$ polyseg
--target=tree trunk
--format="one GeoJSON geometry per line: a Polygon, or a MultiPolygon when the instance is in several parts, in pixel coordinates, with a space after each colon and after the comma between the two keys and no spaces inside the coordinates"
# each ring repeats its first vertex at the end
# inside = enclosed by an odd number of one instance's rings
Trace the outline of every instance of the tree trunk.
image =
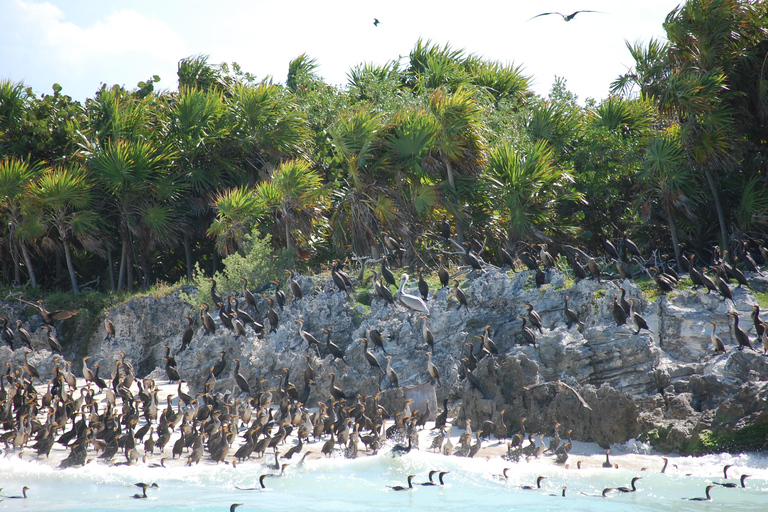
{"type": "Polygon", "coordinates": [[[79,293],[79,288],[75,271],[72,260],[71,251],[69,242],[65,239],[63,242],[66,262],[72,286],[72,289],[75,294],[79,293]]]}
{"type": "Polygon", "coordinates": [[[677,268],[678,272],[682,272],[682,269],[680,255],[679,239],[678,232],[674,218],[671,212],[666,212],[670,229],[670,233],[672,240],[673,247],[675,255],[675,260],[677,264],[677,268]]]}
{"type": "Polygon", "coordinates": [[[17,253],[14,249],[13,242],[14,237],[12,231],[8,237],[8,247],[12,258],[14,270],[14,279],[13,284],[17,286],[21,284],[21,274],[20,265],[17,257],[17,253]]]}
{"type": "MultiPolygon", "coordinates": [[[[447,174],[449,185],[454,194],[456,193],[456,188],[452,162],[447,158],[443,156],[443,160],[446,167],[447,174]]],[[[463,245],[465,241],[463,229],[459,216],[453,215],[454,224],[456,229],[456,234],[459,244],[463,245]]],[[[451,198],[451,202],[453,201],[451,198]]]]}
{"type": "Polygon", "coordinates": [[[288,215],[284,206],[282,208],[282,212],[285,232],[286,242],[286,249],[291,249],[290,226],[289,219],[288,215]]]}
{"type": "Polygon", "coordinates": [[[190,283],[192,280],[192,265],[193,267],[191,245],[188,233],[186,231],[184,234],[184,246],[186,265],[187,283],[190,283]]]}
{"type": "Polygon", "coordinates": [[[449,183],[449,185],[454,192],[456,192],[455,180],[454,176],[452,163],[449,159],[444,157],[443,159],[446,166],[447,175],[449,183]]]}
{"type": "Polygon", "coordinates": [[[705,165],[704,172],[713,197],[720,227],[721,241],[721,247],[725,250],[728,246],[727,239],[728,241],[727,228],[723,209],[720,200],[716,182],[713,177],[709,168],[705,165]]]}
{"type": "Polygon", "coordinates": [[[126,275],[126,270],[128,262],[128,244],[126,238],[123,236],[121,236],[122,240],[122,246],[120,266],[119,273],[117,289],[118,293],[122,291],[125,287],[126,275]]]}
{"type": "Polygon", "coordinates": [[[108,268],[108,272],[111,292],[114,293],[116,284],[114,277],[114,265],[113,256],[110,248],[107,252],[108,268]]]}
{"type": "Polygon", "coordinates": [[[131,248],[129,245],[127,249],[126,272],[126,291],[130,293],[133,291],[134,277],[133,268],[134,264],[134,260],[131,248]]]}
{"type": "Polygon", "coordinates": [[[37,288],[37,282],[36,277],[32,263],[31,258],[24,242],[21,242],[20,244],[24,260],[28,271],[29,277],[29,283],[33,288],[37,288]]]}

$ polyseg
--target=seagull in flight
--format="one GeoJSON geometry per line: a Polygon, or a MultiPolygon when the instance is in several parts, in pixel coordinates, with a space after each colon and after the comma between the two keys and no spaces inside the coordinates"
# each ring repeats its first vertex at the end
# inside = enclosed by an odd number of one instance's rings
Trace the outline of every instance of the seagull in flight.
{"type": "Polygon", "coordinates": [[[379,26],[377,25],[381,22],[376,18],[375,17],[373,22],[374,26],[379,26]]]}
{"type": "Polygon", "coordinates": [[[567,15],[557,12],[550,12],[542,13],[531,18],[528,21],[541,16],[556,14],[561,16],[564,21],[568,22],[572,20],[578,13],[587,12],[600,12],[602,11],[584,10],[579,10],[567,15]]]}

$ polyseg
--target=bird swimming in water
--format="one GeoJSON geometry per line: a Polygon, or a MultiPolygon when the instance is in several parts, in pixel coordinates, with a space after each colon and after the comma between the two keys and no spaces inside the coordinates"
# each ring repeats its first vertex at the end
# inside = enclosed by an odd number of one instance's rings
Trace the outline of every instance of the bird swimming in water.
{"type": "Polygon", "coordinates": [[[557,12],[548,12],[539,14],[526,21],[529,21],[538,17],[555,14],[560,15],[564,21],[568,22],[572,20],[577,14],[584,12],[593,12],[597,13],[601,11],[585,10],[579,10],[567,15],[557,12]]]}
{"type": "Polygon", "coordinates": [[[409,475],[407,478],[408,483],[408,487],[400,486],[401,485],[394,486],[390,486],[391,489],[395,491],[402,491],[409,490],[413,489],[412,480],[415,476],[416,475],[409,475]]]}

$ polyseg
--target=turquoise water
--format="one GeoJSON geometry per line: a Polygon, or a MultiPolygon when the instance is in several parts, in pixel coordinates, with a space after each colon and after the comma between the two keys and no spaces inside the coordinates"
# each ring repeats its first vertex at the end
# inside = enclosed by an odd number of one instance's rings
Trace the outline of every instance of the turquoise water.
{"type": "Polygon", "coordinates": [[[173,511],[227,511],[231,503],[243,503],[237,511],[354,511],[513,510],[546,511],[570,510],[587,512],[721,510],[768,511],[768,458],[760,455],[714,456],[699,458],[672,458],[666,474],[659,473],[661,458],[628,455],[611,458],[621,469],[604,469],[599,466],[600,456],[572,454],[571,461],[585,459],[585,469],[558,467],[546,459],[511,464],[498,458],[470,459],[438,455],[421,451],[394,459],[387,453],[351,460],[341,458],[308,460],[303,467],[289,466],[284,476],[265,479],[267,490],[243,491],[235,487],[258,487],[258,475],[269,472],[258,460],[237,466],[204,464],[187,469],[179,460],[168,462],[169,468],[151,469],[145,466],[105,466],[94,463],[78,469],[56,470],[47,465],[5,458],[0,460],[1,495],[20,495],[22,486],[29,486],[28,499],[4,499],[0,504],[0,511],[119,511],[142,510],[173,511]],[[729,481],[736,481],[740,474],[750,474],[746,489],[713,488],[713,502],[685,502],[686,497],[704,496],[704,487],[713,481],[722,481],[723,464],[734,464],[729,473],[729,481]],[[407,475],[415,474],[414,483],[426,481],[429,469],[448,471],[444,487],[418,487],[412,491],[394,492],[386,486],[405,485],[407,475]],[[607,487],[628,486],[632,476],[642,476],[636,493],[609,493],[607,498],[597,497],[607,487]],[[141,490],[131,484],[140,481],[158,483],[159,489],[150,489],[146,500],[130,499],[141,490]],[[520,485],[534,485],[537,475],[546,476],[541,490],[521,490],[520,485]],[[497,479],[504,467],[510,467],[508,480],[497,479]],[[567,486],[566,497],[560,497],[562,486],[567,486]],[[649,465],[648,471],[640,471],[641,465],[649,465]]]}

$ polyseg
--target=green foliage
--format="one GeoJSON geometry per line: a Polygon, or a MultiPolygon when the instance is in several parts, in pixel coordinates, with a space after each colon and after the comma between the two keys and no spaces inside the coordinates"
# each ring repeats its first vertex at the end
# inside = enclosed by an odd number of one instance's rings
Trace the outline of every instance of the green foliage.
{"type": "MultiPolygon", "coordinates": [[[[285,269],[294,268],[295,252],[288,250],[284,250],[272,253],[270,235],[262,236],[256,228],[249,234],[244,237],[242,254],[236,253],[229,255],[222,259],[223,270],[215,273],[212,277],[216,280],[217,290],[223,297],[240,292],[242,288],[241,277],[247,278],[250,289],[255,289],[263,284],[275,280],[285,280],[285,269]]],[[[212,310],[215,306],[210,303],[210,292],[212,285],[209,281],[209,277],[200,268],[196,263],[191,284],[196,288],[196,292],[191,295],[182,292],[181,298],[196,307],[203,303],[208,303],[212,310]]]]}
{"type": "Polygon", "coordinates": [[[581,196],[569,188],[573,179],[570,173],[555,166],[552,148],[545,141],[538,141],[528,152],[518,152],[505,143],[490,151],[488,166],[490,173],[492,195],[497,199],[502,218],[510,237],[514,239],[525,237],[536,227],[543,230],[567,230],[568,226],[556,214],[557,204],[562,201],[581,201],[581,196]]]}
{"type": "Polygon", "coordinates": [[[717,429],[713,430],[702,430],[695,435],[687,447],[684,447],[683,453],[687,455],[700,456],[713,453],[738,453],[762,451],[768,447],[768,421],[732,430],[717,429]]]}
{"type": "Polygon", "coordinates": [[[289,63],[289,68],[286,82],[286,86],[290,89],[295,92],[299,90],[305,90],[316,85],[320,81],[319,76],[315,73],[318,66],[316,59],[309,57],[305,52],[289,63]]]}

